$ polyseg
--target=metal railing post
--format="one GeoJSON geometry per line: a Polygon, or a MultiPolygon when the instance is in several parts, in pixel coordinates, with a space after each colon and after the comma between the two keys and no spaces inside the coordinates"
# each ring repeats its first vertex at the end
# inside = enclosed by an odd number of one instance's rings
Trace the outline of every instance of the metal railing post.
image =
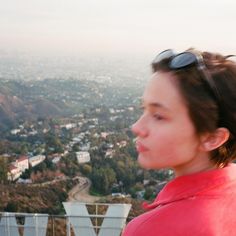
{"type": "Polygon", "coordinates": [[[54,236],[54,217],[51,217],[52,223],[52,236],[54,236]]]}
{"type": "Polygon", "coordinates": [[[67,236],[71,236],[70,223],[68,216],[66,214],[66,234],[67,236]]]}
{"type": "Polygon", "coordinates": [[[38,213],[34,214],[35,222],[35,230],[36,236],[38,236],[38,223],[37,214],[38,213]]]}
{"type": "Polygon", "coordinates": [[[10,231],[9,218],[10,217],[8,213],[6,215],[7,229],[7,236],[10,236],[10,231]]]}
{"type": "Polygon", "coordinates": [[[98,219],[97,217],[98,213],[98,204],[96,204],[95,207],[96,211],[94,212],[96,212],[95,225],[95,231],[97,236],[98,236],[98,221],[97,223],[98,219]]]}

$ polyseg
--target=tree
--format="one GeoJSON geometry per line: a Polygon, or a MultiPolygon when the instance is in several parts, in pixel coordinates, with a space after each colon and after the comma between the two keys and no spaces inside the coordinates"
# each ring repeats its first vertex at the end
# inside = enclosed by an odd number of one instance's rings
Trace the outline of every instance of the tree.
{"type": "Polygon", "coordinates": [[[45,138],[46,145],[45,150],[47,154],[52,153],[61,153],[65,150],[63,150],[63,146],[60,139],[56,136],[52,134],[47,134],[45,138]]]}
{"type": "Polygon", "coordinates": [[[0,180],[2,183],[6,183],[7,181],[7,163],[6,158],[2,157],[0,157],[0,180]]]}
{"type": "Polygon", "coordinates": [[[20,177],[24,179],[29,179],[31,175],[32,171],[32,167],[30,165],[29,169],[26,169],[22,174],[20,177]]]}
{"type": "Polygon", "coordinates": [[[7,205],[4,210],[4,211],[9,212],[17,212],[19,207],[18,204],[18,202],[14,201],[10,201],[10,203],[9,201],[7,205]]]}
{"type": "Polygon", "coordinates": [[[93,170],[91,173],[90,178],[92,182],[93,186],[95,190],[102,194],[108,194],[110,193],[112,189],[112,185],[117,182],[115,172],[111,169],[107,167],[103,168],[103,167],[99,168],[93,168],[93,170]]]}
{"type": "Polygon", "coordinates": [[[82,164],[84,165],[81,165],[80,170],[83,174],[87,176],[92,172],[92,168],[91,165],[86,164],[82,164]]]}
{"type": "Polygon", "coordinates": [[[54,171],[56,170],[56,167],[54,163],[48,158],[46,158],[44,162],[46,165],[47,169],[54,171]]]}
{"type": "Polygon", "coordinates": [[[146,200],[149,200],[154,198],[155,196],[155,192],[151,187],[147,187],[145,190],[144,197],[146,200]]]}

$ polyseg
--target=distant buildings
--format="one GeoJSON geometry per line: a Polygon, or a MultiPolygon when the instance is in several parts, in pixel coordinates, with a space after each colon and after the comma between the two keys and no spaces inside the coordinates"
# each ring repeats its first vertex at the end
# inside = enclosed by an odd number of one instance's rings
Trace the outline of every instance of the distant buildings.
{"type": "Polygon", "coordinates": [[[76,127],[78,125],[74,123],[67,123],[69,124],[60,125],[60,128],[66,128],[68,130],[76,127]]]}
{"type": "Polygon", "coordinates": [[[46,158],[46,156],[44,155],[35,155],[37,156],[30,157],[29,160],[29,164],[33,167],[39,164],[45,160],[46,158]]]}
{"type": "Polygon", "coordinates": [[[106,138],[109,134],[108,132],[101,132],[101,134],[100,134],[102,138],[106,138]]]}
{"type": "Polygon", "coordinates": [[[115,153],[115,150],[111,149],[107,149],[106,154],[105,152],[105,157],[108,158],[112,158],[115,153]]]}
{"type": "Polygon", "coordinates": [[[29,168],[29,161],[28,156],[21,156],[13,163],[12,164],[16,167],[22,172],[26,171],[25,170],[29,168]]]}
{"type": "Polygon", "coordinates": [[[52,159],[52,163],[56,164],[60,161],[61,157],[59,156],[57,156],[52,159]]]}
{"type": "Polygon", "coordinates": [[[17,167],[11,164],[9,167],[8,175],[8,179],[9,181],[13,181],[19,178],[22,173],[22,171],[17,167]]]}
{"type": "Polygon", "coordinates": [[[15,135],[21,132],[21,130],[19,129],[13,129],[9,132],[13,135],[15,135]]]}
{"type": "Polygon", "coordinates": [[[8,169],[8,180],[10,181],[14,181],[18,179],[25,170],[29,169],[29,165],[33,167],[39,164],[44,161],[46,157],[43,155],[39,155],[28,158],[30,157],[27,156],[20,156],[16,161],[11,163],[8,169]]]}
{"type": "Polygon", "coordinates": [[[79,164],[90,162],[90,156],[89,152],[82,151],[80,152],[76,152],[76,154],[77,160],[79,164]]]}
{"type": "Polygon", "coordinates": [[[27,156],[20,156],[16,161],[11,163],[8,170],[8,180],[13,181],[19,178],[22,173],[27,169],[29,168],[29,161],[27,156]]]}

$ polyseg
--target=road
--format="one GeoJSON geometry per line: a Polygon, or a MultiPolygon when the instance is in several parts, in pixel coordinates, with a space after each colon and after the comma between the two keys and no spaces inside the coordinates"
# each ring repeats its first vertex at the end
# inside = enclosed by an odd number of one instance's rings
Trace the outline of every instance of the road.
{"type": "Polygon", "coordinates": [[[68,194],[69,196],[67,200],[68,201],[76,201],[89,203],[93,203],[99,200],[100,198],[95,196],[91,196],[89,193],[89,189],[91,185],[91,181],[88,178],[84,177],[78,177],[79,181],[79,184],[78,184],[70,190],[68,194]]]}

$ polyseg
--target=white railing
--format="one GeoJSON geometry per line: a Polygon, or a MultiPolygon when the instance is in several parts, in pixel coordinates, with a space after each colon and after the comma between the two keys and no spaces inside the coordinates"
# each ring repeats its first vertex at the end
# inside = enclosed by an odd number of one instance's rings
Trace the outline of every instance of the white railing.
{"type": "Polygon", "coordinates": [[[65,202],[63,204],[66,211],[66,215],[31,214],[27,213],[14,213],[4,212],[0,213],[0,236],[120,236],[123,229],[126,223],[126,220],[131,207],[131,204],[90,204],[74,202],[65,202]],[[100,208],[107,212],[104,215],[99,212],[101,212],[100,208]],[[89,212],[92,209],[88,209],[93,207],[91,215],[89,212]]]}

